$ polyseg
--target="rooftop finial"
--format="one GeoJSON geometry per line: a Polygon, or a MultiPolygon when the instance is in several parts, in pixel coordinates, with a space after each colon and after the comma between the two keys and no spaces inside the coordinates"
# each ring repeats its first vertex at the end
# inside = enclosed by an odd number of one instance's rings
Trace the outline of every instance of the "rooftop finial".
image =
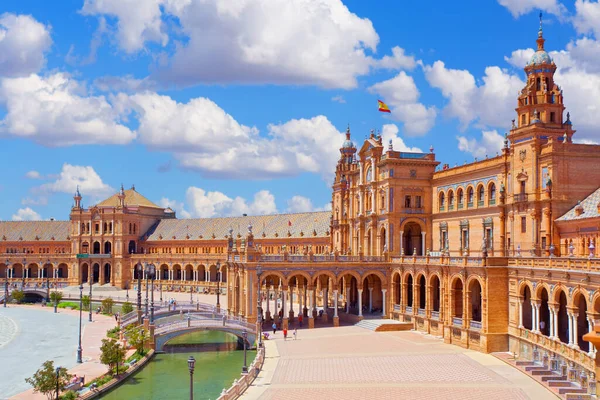
{"type": "Polygon", "coordinates": [[[350,129],[350,125],[348,124],[346,132],[346,139],[349,140],[350,140],[350,134],[351,136],[350,129]]]}
{"type": "Polygon", "coordinates": [[[79,185],[77,185],[76,190],[76,197],[81,197],[81,195],[79,189],[79,185]]]}
{"type": "Polygon", "coordinates": [[[542,19],[543,15],[541,11],[540,12],[539,17],[540,21],[540,25],[538,35],[540,38],[542,35],[542,19]]]}

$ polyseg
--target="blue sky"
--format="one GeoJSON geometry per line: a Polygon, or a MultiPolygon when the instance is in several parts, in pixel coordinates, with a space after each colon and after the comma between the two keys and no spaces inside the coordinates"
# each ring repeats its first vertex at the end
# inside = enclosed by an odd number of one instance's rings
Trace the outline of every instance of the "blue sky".
{"type": "Polygon", "coordinates": [[[600,100],[600,7],[598,1],[516,0],[444,2],[440,1],[286,0],[128,0],[65,0],[54,3],[40,0],[3,0],[0,9],[0,149],[4,168],[0,175],[1,219],[67,219],[76,185],[80,186],[86,207],[112,194],[122,185],[132,186],[156,203],[174,208],[180,217],[202,217],[327,209],[330,198],[330,183],[346,126],[350,124],[353,140],[359,145],[372,128],[380,131],[386,142],[391,139],[395,149],[427,151],[432,144],[439,161],[453,165],[495,154],[501,147],[503,133],[510,128],[518,91],[523,87],[523,66],[531,58],[539,25],[538,12],[543,11],[546,46],[559,68],[556,79],[563,91],[580,142],[598,143],[600,100]],[[390,115],[377,112],[377,99],[383,99],[393,111],[390,115]]]}

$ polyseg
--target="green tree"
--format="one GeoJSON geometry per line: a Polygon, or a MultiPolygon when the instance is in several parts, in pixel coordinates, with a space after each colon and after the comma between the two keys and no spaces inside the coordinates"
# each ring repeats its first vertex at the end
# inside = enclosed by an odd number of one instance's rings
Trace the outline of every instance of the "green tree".
{"type": "Polygon", "coordinates": [[[11,297],[19,304],[22,302],[25,296],[25,294],[23,290],[13,290],[11,293],[11,297]]]}
{"type": "Polygon", "coordinates": [[[102,301],[102,312],[106,314],[112,314],[112,310],[114,302],[112,298],[109,297],[103,300],[102,301]]]}
{"type": "Polygon", "coordinates": [[[118,371],[119,365],[123,363],[125,359],[126,352],[123,346],[122,346],[114,339],[102,339],[101,352],[100,361],[104,364],[108,366],[110,371],[116,366],[116,375],[118,375],[118,371]]]}
{"type": "Polygon", "coordinates": [[[58,291],[54,291],[50,293],[50,298],[53,303],[58,304],[63,298],[63,293],[58,291]]]}
{"type": "Polygon", "coordinates": [[[84,311],[89,311],[90,303],[90,297],[87,295],[83,295],[82,298],[82,306],[84,311]]]}
{"type": "Polygon", "coordinates": [[[146,343],[150,340],[149,332],[141,326],[130,325],[126,330],[125,334],[128,341],[136,350],[137,353],[141,355],[145,355],[145,347],[146,343]]]}
{"type": "Polygon", "coordinates": [[[57,385],[60,391],[63,391],[69,383],[71,376],[64,367],[59,367],[58,377],[53,361],[45,361],[41,368],[37,370],[33,376],[24,380],[33,387],[35,392],[43,393],[49,400],[53,400],[57,385]]]}
{"type": "Polygon", "coordinates": [[[122,305],[122,309],[121,311],[122,315],[125,315],[133,311],[133,307],[131,303],[130,302],[126,302],[122,305]]]}

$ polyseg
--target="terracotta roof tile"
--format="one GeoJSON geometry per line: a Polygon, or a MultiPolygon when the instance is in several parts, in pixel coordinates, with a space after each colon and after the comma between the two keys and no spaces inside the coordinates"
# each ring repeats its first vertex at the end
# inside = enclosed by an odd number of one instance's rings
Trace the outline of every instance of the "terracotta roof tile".
{"type": "Polygon", "coordinates": [[[57,241],[66,241],[69,234],[70,221],[0,221],[0,242],[4,241],[5,236],[7,241],[36,241],[36,235],[39,241],[52,241],[52,236],[57,241]]]}
{"type": "MultiPolygon", "coordinates": [[[[141,206],[155,208],[164,208],[155,204],[137,192],[133,189],[129,189],[124,191],[125,195],[125,205],[134,206],[141,206]]],[[[102,207],[117,207],[119,203],[118,193],[110,197],[97,204],[97,206],[102,207]]]]}
{"type": "Polygon", "coordinates": [[[580,220],[590,218],[595,218],[600,217],[600,214],[598,209],[598,205],[600,202],[600,187],[598,189],[562,216],[555,221],[563,221],[580,220]],[[583,212],[579,215],[577,215],[576,209],[579,205],[583,207],[583,212]]]}

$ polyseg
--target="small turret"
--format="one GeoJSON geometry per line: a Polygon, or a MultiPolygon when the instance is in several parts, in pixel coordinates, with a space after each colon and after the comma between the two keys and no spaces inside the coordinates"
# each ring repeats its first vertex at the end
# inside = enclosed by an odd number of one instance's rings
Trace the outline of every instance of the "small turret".
{"type": "Polygon", "coordinates": [[[75,205],[74,206],[75,208],[80,209],[81,207],[81,201],[82,197],[79,190],[79,186],[77,186],[75,195],[74,196],[75,205]]]}
{"type": "Polygon", "coordinates": [[[119,203],[119,207],[124,207],[125,203],[125,194],[123,185],[121,185],[120,191],[118,197],[119,203]]]}

